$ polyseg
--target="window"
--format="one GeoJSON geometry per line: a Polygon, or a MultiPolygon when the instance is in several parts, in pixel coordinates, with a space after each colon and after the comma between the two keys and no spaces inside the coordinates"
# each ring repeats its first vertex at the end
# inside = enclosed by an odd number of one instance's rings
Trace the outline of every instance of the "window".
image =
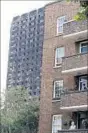
{"type": "MultiPolygon", "coordinates": [[[[84,120],[86,122],[87,121],[88,111],[79,111],[81,112],[76,112],[77,118],[78,119],[77,124],[78,129],[82,129],[83,127],[84,122],[83,124],[84,120]]],[[[88,125],[86,123],[85,125],[85,129],[88,129],[88,125]]]]}
{"type": "Polygon", "coordinates": [[[64,57],[64,47],[59,47],[61,48],[56,48],[55,57],[55,66],[59,66],[62,62],[62,57],[64,57]]]}
{"type": "Polygon", "coordinates": [[[63,89],[63,80],[58,80],[60,81],[56,81],[55,80],[54,85],[53,98],[59,98],[60,100],[61,96],[61,93],[63,89]]]}
{"type": "Polygon", "coordinates": [[[88,86],[88,82],[87,84],[88,80],[88,76],[87,75],[85,76],[80,76],[79,79],[79,90],[82,91],[87,90],[88,86]]]}
{"type": "Polygon", "coordinates": [[[62,16],[58,18],[57,21],[57,35],[59,33],[63,33],[63,25],[66,21],[66,16],[62,16]]]}
{"type": "Polygon", "coordinates": [[[34,92],[34,95],[36,95],[36,92],[34,92]]]}
{"type": "Polygon", "coordinates": [[[30,20],[34,20],[35,19],[33,15],[30,19],[30,20]]]}
{"type": "Polygon", "coordinates": [[[59,132],[57,131],[62,129],[62,115],[53,115],[52,122],[52,133],[57,133],[59,132]]]}
{"type": "Polygon", "coordinates": [[[87,53],[88,51],[88,42],[87,41],[85,42],[81,42],[80,45],[80,53],[87,53]]]}

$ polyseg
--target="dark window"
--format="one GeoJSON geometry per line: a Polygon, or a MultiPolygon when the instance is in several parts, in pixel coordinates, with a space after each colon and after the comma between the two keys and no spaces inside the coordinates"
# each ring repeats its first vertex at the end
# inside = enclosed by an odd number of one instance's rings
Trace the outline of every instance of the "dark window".
{"type": "Polygon", "coordinates": [[[34,95],[36,95],[36,92],[34,92],[34,95]]]}
{"type": "Polygon", "coordinates": [[[20,68],[20,65],[17,66],[20,68]]]}
{"type": "Polygon", "coordinates": [[[31,71],[33,71],[33,68],[31,68],[31,71]]]}
{"type": "Polygon", "coordinates": [[[38,49],[36,49],[36,52],[38,52],[38,49]]]}
{"type": "Polygon", "coordinates": [[[24,70],[21,71],[24,73],[24,70]]]}
{"type": "Polygon", "coordinates": [[[31,91],[32,90],[32,86],[30,86],[31,91]]]}
{"type": "Polygon", "coordinates": [[[39,93],[40,95],[40,91],[39,89],[39,93]]]}
{"type": "Polygon", "coordinates": [[[32,58],[33,59],[34,59],[33,55],[32,58]]]}
{"type": "Polygon", "coordinates": [[[24,82],[27,83],[27,81],[24,82]]]}

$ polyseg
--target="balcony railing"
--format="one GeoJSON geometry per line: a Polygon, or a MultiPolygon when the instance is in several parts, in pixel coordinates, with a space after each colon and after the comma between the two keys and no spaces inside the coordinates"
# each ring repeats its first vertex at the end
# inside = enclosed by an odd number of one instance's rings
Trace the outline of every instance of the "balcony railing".
{"type": "Polygon", "coordinates": [[[76,55],[71,56],[67,57],[64,57],[62,63],[62,72],[66,71],[67,73],[70,69],[74,69],[87,67],[88,63],[87,65],[88,55],[88,54],[78,54],[76,55]]]}
{"type": "Polygon", "coordinates": [[[88,133],[88,129],[78,129],[74,130],[63,130],[57,132],[59,133],[88,133]]]}
{"type": "Polygon", "coordinates": [[[81,32],[87,30],[87,20],[81,21],[73,21],[75,20],[67,22],[64,24],[63,30],[64,36],[66,35],[73,34],[79,32],[81,32]]]}
{"type": "Polygon", "coordinates": [[[71,90],[64,92],[61,96],[61,103],[60,108],[63,109],[70,109],[68,108],[73,109],[77,107],[78,110],[80,105],[80,107],[88,108],[87,107],[88,102],[87,104],[88,98],[88,90],[84,91],[69,91],[71,90]]]}

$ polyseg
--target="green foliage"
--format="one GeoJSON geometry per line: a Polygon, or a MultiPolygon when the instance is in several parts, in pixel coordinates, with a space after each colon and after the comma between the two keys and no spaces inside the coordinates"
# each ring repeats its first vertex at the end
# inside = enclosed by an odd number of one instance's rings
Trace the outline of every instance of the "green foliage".
{"type": "Polygon", "coordinates": [[[13,88],[7,91],[6,93],[6,97],[4,105],[4,107],[1,112],[1,114],[2,122],[1,120],[2,126],[2,133],[7,133],[7,130],[10,133],[23,133],[21,132],[28,133],[36,133],[38,129],[39,113],[39,101],[37,97],[35,98],[30,98],[28,92],[25,88],[21,88],[21,87],[19,88],[13,88]]]}
{"type": "Polygon", "coordinates": [[[78,12],[76,16],[74,16],[74,19],[78,21],[86,19],[88,19],[88,0],[57,0],[57,2],[60,1],[75,2],[79,2],[80,3],[80,7],[78,12]]]}
{"type": "Polygon", "coordinates": [[[87,19],[88,15],[88,1],[86,0],[67,0],[67,2],[80,2],[80,8],[76,16],[74,16],[74,19],[79,21],[82,20],[87,19]]]}
{"type": "Polygon", "coordinates": [[[73,18],[76,20],[83,20],[87,19],[88,10],[88,6],[84,7],[81,6],[79,11],[75,17],[73,18]]]}

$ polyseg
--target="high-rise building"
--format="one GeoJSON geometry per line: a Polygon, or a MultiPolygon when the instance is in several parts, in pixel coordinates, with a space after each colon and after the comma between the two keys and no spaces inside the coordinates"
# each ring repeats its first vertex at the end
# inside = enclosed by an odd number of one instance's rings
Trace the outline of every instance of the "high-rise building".
{"type": "Polygon", "coordinates": [[[40,94],[41,75],[42,56],[43,45],[44,31],[44,8],[40,8],[37,10],[35,10],[28,13],[22,14],[24,15],[14,17],[11,25],[10,36],[9,55],[8,65],[7,82],[7,88],[11,88],[19,86],[22,86],[29,89],[29,94],[32,96],[39,96],[40,94]]]}
{"type": "Polygon", "coordinates": [[[39,133],[88,133],[88,41],[87,24],[87,20],[77,21],[74,20],[74,16],[76,15],[79,10],[79,6],[80,6],[79,2],[75,3],[76,2],[67,2],[64,0],[60,2],[56,2],[52,3],[45,6],[45,18],[44,39],[43,49],[42,70],[41,90],[40,101],[40,116],[39,129],[39,133]]]}

